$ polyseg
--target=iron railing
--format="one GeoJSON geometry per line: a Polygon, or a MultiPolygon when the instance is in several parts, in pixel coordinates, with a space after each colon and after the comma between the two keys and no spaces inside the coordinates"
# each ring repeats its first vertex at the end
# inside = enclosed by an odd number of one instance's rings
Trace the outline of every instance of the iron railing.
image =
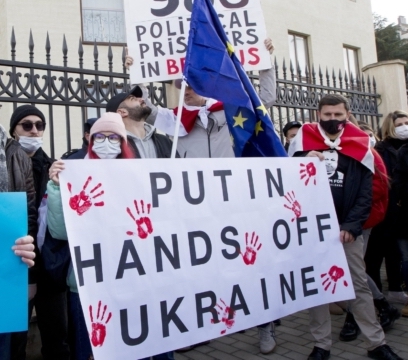
{"type": "MultiPolygon", "coordinates": [[[[84,69],[84,51],[81,40],[78,47],[78,67],[68,66],[68,47],[64,36],[62,47],[63,66],[51,65],[51,47],[48,34],[46,40],[46,64],[34,63],[34,43],[31,31],[29,39],[29,62],[16,61],[16,40],[13,28],[11,39],[11,60],[0,59],[0,102],[12,102],[14,109],[20,104],[46,105],[48,109],[48,122],[50,141],[50,155],[55,158],[55,121],[63,122],[66,135],[66,150],[71,149],[72,137],[71,121],[74,109],[80,108],[82,125],[89,116],[89,112],[93,111],[95,116],[99,116],[107,101],[116,93],[129,90],[129,78],[125,66],[125,48],[123,47],[121,59],[122,72],[113,72],[113,55],[111,45],[102,47],[107,50],[108,67],[107,71],[99,70],[99,48],[95,41],[93,49],[94,69],[84,69]],[[54,116],[58,108],[58,121],[54,116]],[[61,118],[61,107],[65,118],[61,118]]],[[[376,86],[375,79],[363,75],[355,77],[339,71],[337,77],[334,71],[326,69],[324,73],[319,66],[317,73],[314,67],[302,73],[300,67],[295,68],[290,61],[288,69],[284,59],[280,69],[275,58],[275,69],[277,77],[277,100],[270,112],[276,128],[281,135],[286,122],[296,120],[303,122],[317,121],[316,112],[319,100],[326,93],[341,93],[349,99],[353,115],[358,119],[371,123],[372,127],[377,129],[381,115],[378,112],[376,86]]],[[[166,86],[162,83],[151,83],[148,87],[150,98],[155,105],[167,107],[166,86]]],[[[250,75],[255,86],[259,86],[257,75],[250,75]]]]}
{"type": "Polygon", "coordinates": [[[317,73],[313,64],[310,72],[307,66],[303,74],[299,65],[295,68],[290,60],[288,69],[284,59],[281,70],[275,58],[275,67],[277,82],[277,99],[271,113],[275,126],[283,138],[282,130],[285,124],[290,121],[298,121],[302,123],[317,121],[317,110],[320,99],[327,94],[334,93],[343,95],[349,100],[351,112],[357,120],[368,122],[375,130],[379,126],[381,114],[378,113],[378,100],[380,96],[377,92],[375,78],[366,77],[365,75],[355,77],[340,70],[337,76],[334,68],[330,73],[327,67],[324,72],[319,65],[317,73]]]}
{"type": "MultiPolygon", "coordinates": [[[[65,121],[67,149],[71,149],[71,113],[74,108],[81,108],[82,124],[90,116],[87,110],[91,110],[99,117],[108,100],[114,95],[120,92],[130,90],[129,78],[124,64],[126,54],[124,46],[121,57],[123,72],[113,72],[113,53],[110,44],[107,48],[108,71],[99,70],[99,48],[95,42],[93,50],[94,69],[84,69],[84,50],[80,39],[78,49],[78,67],[68,66],[68,48],[64,35],[62,47],[63,66],[51,65],[51,46],[48,34],[45,42],[46,58],[46,64],[34,63],[34,44],[33,37],[30,30],[29,43],[29,62],[16,61],[16,42],[14,28],[11,37],[11,60],[0,59],[0,102],[12,102],[14,109],[21,104],[48,105],[47,127],[49,128],[51,157],[55,157],[55,107],[63,107],[65,111],[65,119],[58,118],[58,121],[65,121]]],[[[161,83],[155,84],[151,83],[148,89],[150,97],[155,105],[166,107],[166,87],[161,83]]]]}

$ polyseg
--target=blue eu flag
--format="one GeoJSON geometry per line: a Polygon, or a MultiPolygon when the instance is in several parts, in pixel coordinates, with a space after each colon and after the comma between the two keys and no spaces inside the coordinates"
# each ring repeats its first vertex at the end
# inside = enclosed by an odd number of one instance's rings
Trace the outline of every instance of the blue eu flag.
{"type": "Polygon", "coordinates": [[[196,93],[202,96],[213,98],[224,103],[224,108],[230,132],[233,138],[235,156],[240,157],[264,157],[279,156],[283,157],[287,155],[274,129],[268,113],[258,96],[254,88],[234,52],[233,46],[229,42],[213,6],[209,0],[195,0],[193,6],[188,46],[184,71],[184,75],[188,83],[196,93]]]}

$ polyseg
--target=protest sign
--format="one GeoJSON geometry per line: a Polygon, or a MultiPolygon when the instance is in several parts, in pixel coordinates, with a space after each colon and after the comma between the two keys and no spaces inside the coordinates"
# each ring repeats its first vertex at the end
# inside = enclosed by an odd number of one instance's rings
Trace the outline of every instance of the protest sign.
{"type": "Polygon", "coordinates": [[[190,345],[252,327],[316,305],[353,298],[354,294],[349,271],[339,236],[339,230],[324,163],[308,158],[234,158],[230,159],[182,159],[92,160],[68,161],[60,177],[64,214],[79,292],[96,360],[113,359],[137,359],[190,345]]]}
{"type": "Polygon", "coordinates": [[[23,236],[27,235],[27,204],[26,193],[14,192],[8,193],[0,193],[0,253],[0,287],[2,291],[0,298],[0,333],[22,331],[27,330],[28,326],[28,274],[27,265],[23,263],[20,257],[17,257],[11,249],[17,239],[23,236]]]}
{"type": "MultiPolygon", "coordinates": [[[[142,2],[131,0],[124,0],[128,53],[134,58],[134,63],[130,70],[131,83],[139,83],[157,81],[163,81],[181,78],[188,40],[189,24],[192,8],[192,0],[168,0],[164,1],[146,0],[142,2]]],[[[213,5],[219,16],[232,46],[245,69],[249,71],[267,69],[271,67],[270,55],[264,45],[264,41],[267,37],[266,29],[260,0],[214,0],[213,5]]]]}

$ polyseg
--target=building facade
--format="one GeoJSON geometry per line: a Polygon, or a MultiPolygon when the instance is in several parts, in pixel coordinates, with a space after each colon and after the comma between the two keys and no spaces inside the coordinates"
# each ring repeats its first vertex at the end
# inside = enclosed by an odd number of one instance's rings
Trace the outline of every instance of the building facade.
{"type": "Polygon", "coordinates": [[[398,19],[398,23],[400,34],[401,39],[407,39],[408,41],[408,26],[407,21],[405,16],[399,16],[398,19]]]}
{"type": "MultiPolygon", "coordinates": [[[[72,1],[52,0],[0,0],[0,59],[10,60],[12,47],[10,41],[14,27],[16,43],[15,48],[16,60],[45,64],[47,59],[46,40],[48,34],[51,47],[49,53],[51,65],[64,65],[64,55],[62,51],[64,35],[68,49],[65,60],[69,67],[78,67],[78,52],[79,42],[83,47],[83,68],[93,70],[95,65],[94,48],[94,40],[98,45],[98,69],[108,71],[108,42],[112,44],[112,72],[123,72],[122,56],[126,39],[124,20],[123,0],[76,0],[72,1]],[[30,59],[29,41],[30,29],[32,34],[34,57],[30,59]]],[[[314,65],[317,71],[320,65],[323,71],[347,72],[355,77],[360,74],[362,68],[377,61],[371,6],[369,0],[293,0],[289,1],[271,0],[261,0],[267,29],[270,37],[274,40],[276,62],[281,68],[284,58],[288,67],[291,60],[294,67],[299,67],[303,73],[314,65]]],[[[71,116],[72,147],[78,147],[81,141],[82,119],[79,109],[73,109],[71,116]]],[[[56,138],[56,154],[60,154],[66,150],[66,125],[63,120],[54,123],[54,134],[56,138]]],[[[12,105],[4,102],[0,111],[0,123],[7,126],[12,110],[12,105]]],[[[238,3],[245,0],[227,0],[231,3],[238,3]]],[[[90,109],[88,116],[94,116],[95,112],[90,109]]],[[[47,107],[38,105],[46,113],[47,107]]],[[[168,4],[180,0],[167,0],[168,4]]],[[[65,112],[61,109],[61,120],[65,112]]]]}

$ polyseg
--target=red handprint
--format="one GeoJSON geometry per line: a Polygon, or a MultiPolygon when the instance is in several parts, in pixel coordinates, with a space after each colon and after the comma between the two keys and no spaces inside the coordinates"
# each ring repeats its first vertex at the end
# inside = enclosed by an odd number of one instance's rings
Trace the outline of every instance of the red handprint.
{"type": "MultiPolygon", "coordinates": [[[[332,291],[332,294],[334,294],[336,289],[337,281],[344,276],[344,271],[343,269],[336,266],[332,266],[329,271],[330,272],[321,274],[321,278],[323,279],[322,285],[324,286],[324,290],[327,291],[333,281],[334,283],[332,291]]],[[[344,286],[348,287],[348,283],[344,280],[343,282],[344,286]]]]}
{"type": "MultiPolygon", "coordinates": [[[[302,163],[300,164],[301,168],[300,172],[301,178],[302,181],[306,177],[305,184],[307,186],[311,178],[316,176],[317,170],[316,172],[316,168],[313,162],[311,162],[307,164],[306,165],[302,163]]],[[[316,178],[314,178],[314,185],[316,185],[316,178]]]]}
{"type": "Polygon", "coordinates": [[[101,312],[101,302],[99,300],[98,305],[96,322],[94,323],[93,315],[92,310],[92,305],[89,306],[89,311],[92,324],[91,344],[95,347],[102,346],[105,340],[106,334],[106,326],[112,317],[112,313],[110,311],[104,323],[103,322],[104,317],[107,309],[107,305],[104,305],[102,315],[101,312]]]}
{"type": "MultiPolygon", "coordinates": [[[[83,215],[92,205],[97,206],[104,206],[104,201],[97,202],[93,204],[92,200],[104,194],[103,190],[93,196],[90,196],[103,185],[99,182],[90,192],[88,196],[85,191],[87,187],[92,180],[92,176],[89,176],[82,189],[80,193],[71,197],[69,201],[69,204],[72,209],[76,211],[78,215],[83,215]]],[[[70,193],[72,194],[72,186],[70,182],[67,185],[70,193]]]]}
{"type": "MultiPolygon", "coordinates": [[[[221,331],[220,334],[225,334],[227,330],[227,329],[231,329],[234,325],[235,323],[235,319],[236,311],[234,311],[228,306],[226,304],[221,298],[220,300],[222,304],[223,305],[221,305],[217,303],[216,305],[219,310],[220,308],[220,311],[217,310],[217,314],[221,315],[221,320],[219,320],[225,324],[226,328],[221,331]],[[222,314],[219,314],[221,310],[222,314]]],[[[215,322],[212,318],[211,323],[215,323],[215,322]]]]}
{"type": "MultiPolygon", "coordinates": [[[[146,239],[153,231],[152,223],[151,222],[150,218],[144,216],[140,217],[137,221],[136,219],[129,207],[127,207],[126,210],[129,215],[135,222],[137,226],[137,230],[139,238],[144,239],[146,239]]],[[[139,208],[137,201],[138,200],[134,200],[134,204],[136,211],[138,215],[142,214],[143,215],[145,214],[144,205],[145,205],[143,200],[140,201],[141,211],[140,213],[139,208]]],[[[147,204],[147,214],[150,214],[151,204],[147,204]]],[[[134,235],[133,231],[129,231],[128,230],[127,235],[134,235]]]]}
{"type": "Polygon", "coordinates": [[[294,212],[295,217],[291,219],[292,223],[297,217],[298,219],[301,215],[301,206],[297,200],[295,199],[295,195],[294,191],[290,191],[292,192],[289,192],[284,196],[287,201],[288,201],[289,205],[288,204],[284,204],[284,207],[294,212]]]}
{"type": "Polygon", "coordinates": [[[252,265],[254,264],[256,260],[257,252],[261,249],[262,245],[260,242],[257,248],[257,244],[259,237],[254,231],[252,235],[250,243],[248,243],[248,233],[245,233],[245,239],[246,245],[245,254],[241,253],[243,260],[246,265],[252,265]]]}

